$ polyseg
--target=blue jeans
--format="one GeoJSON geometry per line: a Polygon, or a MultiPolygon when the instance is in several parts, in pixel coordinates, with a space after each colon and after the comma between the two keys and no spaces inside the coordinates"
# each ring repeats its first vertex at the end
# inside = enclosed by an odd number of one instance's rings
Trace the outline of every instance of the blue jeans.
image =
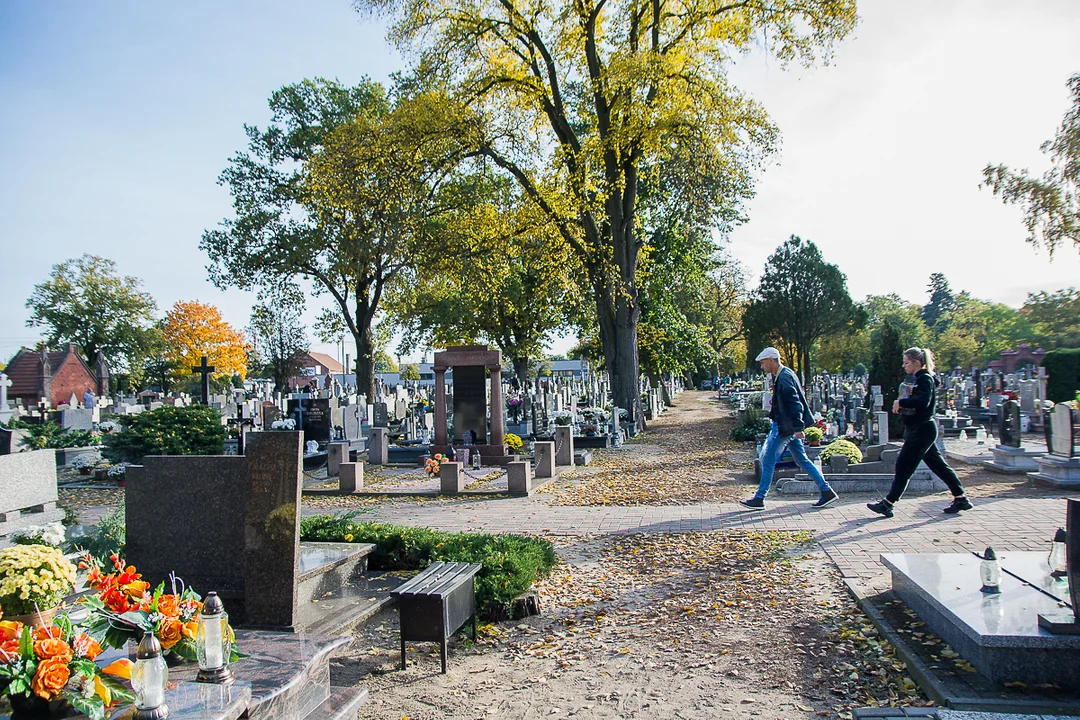
{"type": "Polygon", "coordinates": [[[790,449],[792,457],[798,466],[808,473],[815,482],[822,493],[830,488],[822,474],[807,456],[803,441],[793,435],[779,436],[777,424],[773,422],[769,433],[765,441],[763,452],[761,458],[761,475],[759,487],[754,497],[761,499],[765,498],[771,486],[775,467],[785,449],[790,449]]]}

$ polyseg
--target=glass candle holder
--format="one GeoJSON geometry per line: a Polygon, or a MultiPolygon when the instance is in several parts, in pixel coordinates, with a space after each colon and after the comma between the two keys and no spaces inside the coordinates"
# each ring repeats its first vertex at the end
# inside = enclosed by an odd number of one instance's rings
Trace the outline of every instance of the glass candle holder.
{"type": "Polygon", "coordinates": [[[224,611],[223,604],[216,592],[210,592],[205,599],[198,620],[195,642],[197,658],[200,669],[196,677],[196,681],[227,685],[233,681],[233,676],[228,666],[231,656],[231,640],[228,622],[228,614],[224,611]]]}
{"type": "Polygon", "coordinates": [[[145,632],[138,648],[136,661],[132,669],[130,681],[135,695],[135,704],[136,710],[133,716],[133,720],[161,720],[168,716],[168,708],[165,702],[165,692],[168,679],[168,668],[162,654],[162,647],[152,632],[145,632]]]}

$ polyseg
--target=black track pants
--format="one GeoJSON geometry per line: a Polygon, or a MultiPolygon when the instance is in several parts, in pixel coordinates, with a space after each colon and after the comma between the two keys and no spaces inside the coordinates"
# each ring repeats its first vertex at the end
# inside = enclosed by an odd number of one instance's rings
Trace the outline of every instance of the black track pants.
{"type": "Polygon", "coordinates": [[[892,503],[899,501],[920,461],[924,461],[929,469],[947,485],[953,496],[959,496],[964,494],[963,486],[953,469],[949,467],[935,444],[937,436],[937,426],[935,421],[931,419],[905,428],[905,440],[897,458],[894,480],[890,490],[886,497],[892,503]]]}

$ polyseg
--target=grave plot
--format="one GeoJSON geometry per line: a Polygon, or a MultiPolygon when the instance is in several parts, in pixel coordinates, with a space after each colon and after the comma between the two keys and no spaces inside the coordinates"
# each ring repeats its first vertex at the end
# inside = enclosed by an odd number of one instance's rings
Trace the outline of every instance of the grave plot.
{"type": "MultiPolygon", "coordinates": [[[[441,487],[438,475],[430,475],[424,472],[423,468],[403,468],[386,466],[377,469],[367,468],[363,491],[353,494],[359,496],[381,496],[438,495],[441,487]]],[[[503,494],[507,492],[507,470],[502,467],[483,467],[476,470],[465,468],[461,471],[465,478],[465,492],[476,494],[503,494]]]]}

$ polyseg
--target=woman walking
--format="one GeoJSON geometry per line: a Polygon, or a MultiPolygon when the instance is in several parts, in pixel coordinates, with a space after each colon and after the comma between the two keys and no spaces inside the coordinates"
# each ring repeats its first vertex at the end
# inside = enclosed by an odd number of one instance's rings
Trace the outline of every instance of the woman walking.
{"type": "Polygon", "coordinates": [[[924,461],[929,469],[947,485],[953,496],[953,503],[943,510],[948,514],[955,514],[973,507],[970,501],[966,498],[964,489],[954,470],[946,463],[936,445],[938,428],[934,418],[936,386],[933,355],[930,350],[913,347],[904,352],[903,369],[910,375],[915,375],[915,388],[911,396],[896,400],[893,405],[893,412],[899,415],[902,408],[911,411],[901,417],[905,426],[905,439],[896,461],[894,480],[888,494],[879,502],[866,504],[869,509],[886,517],[892,517],[894,504],[899,501],[920,461],[924,461]]]}

